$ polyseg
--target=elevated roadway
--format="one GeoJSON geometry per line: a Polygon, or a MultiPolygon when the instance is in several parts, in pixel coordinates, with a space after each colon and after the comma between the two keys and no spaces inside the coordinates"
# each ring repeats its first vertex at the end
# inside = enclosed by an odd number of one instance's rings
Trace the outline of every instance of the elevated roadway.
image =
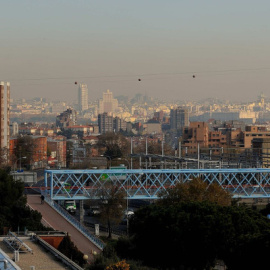
{"type": "Polygon", "coordinates": [[[47,203],[41,204],[40,195],[27,195],[27,203],[32,209],[36,210],[42,214],[44,224],[56,230],[61,231],[68,233],[74,243],[82,253],[88,255],[89,261],[93,260],[93,251],[97,253],[97,254],[101,252],[101,249],[99,248],[75,227],[69,222],[53,208],[47,203]]]}

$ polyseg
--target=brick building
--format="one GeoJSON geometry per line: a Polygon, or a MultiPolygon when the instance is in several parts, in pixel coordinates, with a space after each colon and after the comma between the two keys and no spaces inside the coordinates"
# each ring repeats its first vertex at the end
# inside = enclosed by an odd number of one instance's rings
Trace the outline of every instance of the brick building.
{"type": "Polygon", "coordinates": [[[62,136],[56,136],[58,137],[50,138],[48,140],[48,151],[51,157],[57,165],[57,167],[66,167],[66,137],[62,136]]]}

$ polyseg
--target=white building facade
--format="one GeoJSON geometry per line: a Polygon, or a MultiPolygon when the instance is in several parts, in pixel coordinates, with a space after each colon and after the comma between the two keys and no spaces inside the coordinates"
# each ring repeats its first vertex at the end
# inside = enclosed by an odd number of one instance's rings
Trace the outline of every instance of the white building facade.
{"type": "Polygon", "coordinates": [[[79,109],[78,107],[80,113],[81,113],[86,110],[88,109],[88,88],[86,84],[82,83],[79,85],[78,94],[78,105],[79,109]]]}

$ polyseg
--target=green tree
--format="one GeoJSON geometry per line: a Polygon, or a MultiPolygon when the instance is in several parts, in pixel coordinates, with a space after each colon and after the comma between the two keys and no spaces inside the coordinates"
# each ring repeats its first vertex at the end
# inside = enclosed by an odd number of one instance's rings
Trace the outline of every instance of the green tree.
{"type": "Polygon", "coordinates": [[[11,208],[12,215],[9,218],[10,221],[12,225],[12,229],[14,230],[18,228],[20,230],[24,230],[26,227],[28,230],[35,231],[42,231],[51,229],[52,228],[47,228],[41,223],[42,217],[42,215],[38,212],[29,208],[29,207],[19,201],[11,208]]]}
{"type": "Polygon", "coordinates": [[[0,207],[11,207],[19,201],[25,204],[26,203],[26,199],[23,195],[24,188],[24,184],[23,182],[14,180],[12,176],[10,175],[5,171],[0,169],[0,207]]]}
{"type": "Polygon", "coordinates": [[[76,263],[82,267],[85,262],[83,256],[84,254],[80,251],[78,249],[72,241],[69,235],[66,235],[61,242],[58,248],[59,251],[76,263]]]}
{"type": "Polygon", "coordinates": [[[14,230],[18,228],[22,229],[26,228],[30,230],[48,230],[41,223],[42,215],[36,211],[30,209],[26,204],[26,198],[23,194],[24,188],[24,183],[20,181],[15,180],[5,171],[0,169],[0,231],[3,231],[3,227],[8,227],[14,230]]]}
{"type": "Polygon", "coordinates": [[[133,234],[133,247],[132,254],[136,260],[142,260],[144,264],[154,267],[158,267],[162,269],[196,269],[210,269],[214,266],[217,259],[223,260],[230,269],[262,269],[263,264],[267,264],[267,255],[263,258],[259,254],[265,254],[270,251],[269,238],[270,240],[270,225],[268,220],[259,213],[246,207],[230,206],[222,206],[215,203],[197,201],[174,204],[170,206],[154,204],[138,210],[131,220],[131,231],[133,234]],[[259,258],[261,259],[255,260],[251,258],[259,258]]]}

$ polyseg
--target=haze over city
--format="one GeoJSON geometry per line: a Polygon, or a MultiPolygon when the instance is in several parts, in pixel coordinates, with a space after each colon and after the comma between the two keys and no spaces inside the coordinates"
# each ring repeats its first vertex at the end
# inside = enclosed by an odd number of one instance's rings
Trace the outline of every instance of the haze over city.
{"type": "Polygon", "coordinates": [[[266,1],[260,1],[255,6],[253,1],[152,1],[30,1],[1,2],[2,13],[0,20],[1,29],[0,70],[0,79],[11,83],[11,98],[46,97],[44,98],[72,100],[77,99],[77,87],[75,81],[87,83],[89,91],[89,99],[100,98],[106,89],[112,90],[115,96],[123,94],[131,96],[135,93],[140,93],[166,100],[196,100],[207,97],[211,97],[236,101],[247,101],[253,99],[262,91],[266,97],[270,96],[268,80],[270,71],[269,58],[270,41],[268,16],[270,4],[266,1]]]}

